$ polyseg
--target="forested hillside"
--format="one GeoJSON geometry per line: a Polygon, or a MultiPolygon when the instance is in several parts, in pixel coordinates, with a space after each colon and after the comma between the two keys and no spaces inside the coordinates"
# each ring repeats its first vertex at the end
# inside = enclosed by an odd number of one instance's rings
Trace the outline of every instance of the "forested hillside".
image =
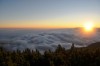
{"type": "Polygon", "coordinates": [[[44,52],[44,54],[41,54],[38,50],[34,51],[32,51],[29,49],[27,49],[23,51],[22,52],[18,50],[16,51],[8,51],[3,48],[0,48],[0,66],[100,66],[100,48],[98,47],[92,47],[76,48],[74,47],[74,43],[71,48],[68,50],[64,50],[66,49],[60,46],[62,45],[58,45],[58,46],[54,52],[53,52],[49,50],[44,52]]]}

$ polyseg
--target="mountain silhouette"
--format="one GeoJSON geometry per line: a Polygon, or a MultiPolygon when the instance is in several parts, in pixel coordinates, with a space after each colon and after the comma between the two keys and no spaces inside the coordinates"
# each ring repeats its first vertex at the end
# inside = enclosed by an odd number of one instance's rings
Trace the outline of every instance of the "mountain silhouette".
{"type": "Polygon", "coordinates": [[[89,47],[100,47],[100,42],[95,42],[97,43],[93,43],[88,46],[89,47]]]}

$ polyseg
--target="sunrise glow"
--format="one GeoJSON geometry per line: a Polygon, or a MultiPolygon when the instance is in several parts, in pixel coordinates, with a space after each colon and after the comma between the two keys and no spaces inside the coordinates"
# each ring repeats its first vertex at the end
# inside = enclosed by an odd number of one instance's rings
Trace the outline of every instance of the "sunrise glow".
{"type": "Polygon", "coordinates": [[[83,25],[84,29],[86,32],[90,32],[94,30],[94,26],[93,22],[87,21],[89,22],[87,22],[83,25]]]}

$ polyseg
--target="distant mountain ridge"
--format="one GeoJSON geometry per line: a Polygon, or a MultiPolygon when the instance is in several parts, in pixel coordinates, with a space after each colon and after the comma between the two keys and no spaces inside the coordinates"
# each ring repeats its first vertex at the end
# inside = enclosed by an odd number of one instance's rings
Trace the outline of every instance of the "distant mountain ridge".
{"type": "Polygon", "coordinates": [[[100,42],[95,42],[97,43],[93,43],[88,46],[89,47],[100,47],[100,42]]]}

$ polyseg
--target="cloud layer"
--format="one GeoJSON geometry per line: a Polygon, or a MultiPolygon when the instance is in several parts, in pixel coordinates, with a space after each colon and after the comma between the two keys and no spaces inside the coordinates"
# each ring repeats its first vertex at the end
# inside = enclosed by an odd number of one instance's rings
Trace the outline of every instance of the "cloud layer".
{"type": "Polygon", "coordinates": [[[0,29],[0,46],[2,46],[9,50],[17,50],[15,49],[24,50],[26,48],[32,49],[33,50],[37,49],[41,51],[44,51],[50,49],[53,51],[54,51],[56,47],[60,44],[61,45],[67,49],[71,47],[72,43],[74,43],[76,47],[80,47],[89,45],[91,43],[100,41],[100,35],[99,37],[100,32],[99,29],[94,33],[96,34],[90,37],[81,36],[83,35],[79,33],[78,29],[64,29],[48,30],[33,30],[29,29],[31,30],[27,29],[0,29]]]}

